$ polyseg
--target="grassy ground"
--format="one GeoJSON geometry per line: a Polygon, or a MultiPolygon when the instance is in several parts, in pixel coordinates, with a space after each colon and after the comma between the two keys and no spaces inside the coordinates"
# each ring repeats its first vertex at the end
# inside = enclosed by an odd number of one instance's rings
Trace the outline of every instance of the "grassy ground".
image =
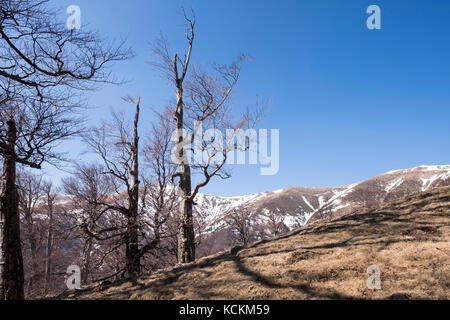
{"type": "Polygon", "coordinates": [[[202,259],[195,263],[181,266],[155,274],[106,286],[93,286],[80,292],[62,294],[59,299],[450,299],[450,187],[437,189],[429,193],[415,195],[389,203],[381,207],[331,220],[317,222],[285,235],[255,244],[241,250],[235,249],[202,259]],[[381,290],[368,289],[366,283],[368,277],[367,268],[376,264],[381,270],[381,290]]]}

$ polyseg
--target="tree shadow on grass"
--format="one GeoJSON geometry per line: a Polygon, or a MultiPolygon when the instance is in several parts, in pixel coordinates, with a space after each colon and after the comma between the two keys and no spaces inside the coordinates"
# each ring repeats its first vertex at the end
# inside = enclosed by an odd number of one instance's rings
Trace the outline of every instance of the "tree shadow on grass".
{"type": "Polygon", "coordinates": [[[323,299],[335,299],[333,300],[355,299],[352,297],[331,289],[321,290],[314,289],[310,285],[304,284],[287,285],[276,282],[256,272],[251,270],[245,266],[241,258],[238,255],[234,257],[234,261],[239,272],[251,278],[255,282],[260,284],[268,288],[275,289],[293,289],[303,294],[308,298],[323,299]]]}

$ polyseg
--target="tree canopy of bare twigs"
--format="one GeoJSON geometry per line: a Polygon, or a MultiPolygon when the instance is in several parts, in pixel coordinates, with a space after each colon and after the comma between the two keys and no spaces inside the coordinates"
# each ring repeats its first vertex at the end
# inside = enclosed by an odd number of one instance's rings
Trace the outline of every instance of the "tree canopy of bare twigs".
{"type": "Polygon", "coordinates": [[[88,30],[69,30],[57,17],[57,12],[47,6],[47,0],[1,0],[0,6],[0,154],[13,154],[6,142],[7,122],[10,118],[15,120],[18,134],[14,156],[17,162],[39,169],[43,162],[58,155],[50,148],[54,143],[78,132],[80,114],[76,112],[81,108],[80,90],[94,89],[99,82],[118,82],[108,69],[111,63],[131,58],[131,51],[125,48],[123,43],[116,45],[106,42],[95,32],[88,30]]]}
{"type": "Polygon", "coordinates": [[[87,30],[68,30],[63,22],[58,19],[57,12],[49,7],[47,0],[0,0],[0,155],[4,157],[2,180],[2,193],[0,199],[0,240],[2,244],[0,252],[0,299],[24,299],[23,285],[24,281],[16,184],[16,163],[39,169],[45,161],[62,159],[52,148],[59,141],[77,133],[80,123],[79,111],[81,106],[78,94],[80,90],[93,89],[101,82],[114,82],[108,69],[111,63],[129,58],[132,54],[121,45],[109,44],[94,32],[87,30]]]}

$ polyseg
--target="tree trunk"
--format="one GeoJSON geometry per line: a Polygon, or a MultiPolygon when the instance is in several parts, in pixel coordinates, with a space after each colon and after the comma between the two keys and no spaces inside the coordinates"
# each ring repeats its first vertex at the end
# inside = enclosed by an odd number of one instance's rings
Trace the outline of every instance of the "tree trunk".
{"type": "Polygon", "coordinates": [[[92,244],[93,240],[92,237],[88,237],[85,242],[84,248],[83,251],[83,258],[82,277],[81,279],[82,285],[88,285],[89,276],[90,270],[91,258],[92,244]]]}
{"type": "Polygon", "coordinates": [[[136,105],[136,110],[134,124],[134,141],[131,149],[132,153],[132,163],[130,173],[131,180],[130,187],[130,196],[128,224],[125,242],[126,242],[126,269],[129,277],[133,277],[141,273],[140,259],[140,254],[138,236],[139,229],[138,228],[138,213],[139,191],[139,143],[138,126],[140,107],[140,101],[138,101],[136,105]]]}
{"type": "Polygon", "coordinates": [[[138,233],[136,223],[136,219],[132,217],[129,219],[125,242],[126,244],[126,270],[129,277],[134,277],[139,274],[141,270],[140,263],[140,252],[138,244],[138,233]]]}
{"type": "Polygon", "coordinates": [[[187,263],[195,261],[195,239],[193,221],[193,213],[192,215],[193,207],[193,202],[187,199],[184,199],[182,205],[182,214],[183,214],[178,235],[178,263],[187,263]]]}
{"type": "MultiPolygon", "coordinates": [[[[190,164],[185,153],[183,148],[180,148],[180,152],[179,156],[182,161],[179,166],[181,175],[179,185],[183,193],[183,198],[181,211],[182,215],[178,235],[178,263],[187,263],[195,261],[195,239],[193,219],[193,203],[191,199],[191,175],[190,164]]],[[[178,143],[183,144],[183,129],[184,125],[183,108],[184,108],[182,83],[178,80],[177,87],[177,104],[176,121],[179,138],[178,143]]]]}
{"type": "Polygon", "coordinates": [[[27,224],[27,238],[29,239],[30,245],[31,267],[31,273],[32,273],[29,277],[28,285],[27,289],[28,295],[31,295],[34,288],[36,278],[37,278],[38,274],[37,251],[37,241],[34,232],[32,217],[30,212],[27,212],[26,216],[27,224]]]}
{"type": "Polygon", "coordinates": [[[8,154],[4,154],[3,170],[2,177],[2,188],[0,198],[0,239],[1,243],[0,258],[0,300],[24,300],[24,279],[23,264],[20,235],[20,223],[18,205],[18,194],[16,184],[16,171],[15,146],[17,135],[15,120],[11,117],[7,122],[8,128],[8,154]]]}
{"type": "Polygon", "coordinates": [[[47,294],[49,290],[50,283],[51,277],[52,252],[53,246],[53,199],[51,195],[49,189],[49,192],[47,196],[48,198],[48,211],[49,225],[47,237],[46,252],[45,276],[45,288],[44,293],[47,294]]]}

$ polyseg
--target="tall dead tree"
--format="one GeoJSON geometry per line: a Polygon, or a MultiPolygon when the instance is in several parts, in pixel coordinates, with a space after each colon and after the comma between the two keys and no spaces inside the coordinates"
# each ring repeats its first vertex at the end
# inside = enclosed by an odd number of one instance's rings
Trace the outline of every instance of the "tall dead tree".
{"type": "Polygon", "coordinates": [[[140,107],[140,97],[136,103],[136,110],[133,128],[133,137],[131,143],[124,141],[124,143],[128,143],[130,152],[131,164],[129,172],[130,180],[129,190],[127,190],[128,196],[128,214],[127,216],[128,220],[127,231],[125,234],[126,256],[126,270],[130,276],[134,276],[140,273],[141,269],[140,261],[139,236],[139,227],[138,223],[139,205],[139,140],[138,127],[140,107]]]}
{"type": "Polygon", "coordinates": [[[60,155],[53,152],[51,147],[55,142],[69,137],[76,133],[80,121],[76,114],[80,105],[76,95],[77,91],[93,88],[96,83],[111,81],[110,73],[105,71],[109,63],[128,58],[131,54],[120,46],[108,45],[92,32],[81,30],[68,30],[63,22],[58,19],[57,12],[47,6],[47,0],[9,0],[0,2],[0,154],[3,158],[2,189],[0,199],[0,300],[24,299],[23,280],[23,265],[20,240],[20,231],[16,183],[16,163],[40,169],[44,162],[61,159],[60,155]]]}
{"type": "Polygon", "coordinates": [[[153,51],[159,61],[151,63],[166,76],[175,86],[176,106],[174,110],[174,117],[176,125],[176,139],[174,149],[177,154],[178,171],[174,173],[173,178],[179,178],[179,186],[183,194],[183,198],[180,208],[181,215],[178,236],[178,263],[187,263],[195,260],[195,240],[193,210],[196,196],[201,188],[205,187],[214,176],[226,179],[231,176],[224,168],[229,153],[247,148],[249,141],[238,144],[226,142],[225,146],[220,146],[210,137],[200,148],[200,153],[209,153],[202,163],[194,163],[190,157],[193,144],[198,131],[194,124],[212,125],[216,129],[231,129],[238,130],[247,127],[253,127],[262,115],[263,108],[259,108],[254,112],[247,111],[239,121],[231,121],[231,108],[230,103],[231,94],[239,78],[243,62],[247,59],[248,55],[242,55],[234,62],[229,65],[214,65],[211,70],[204,70],[198,66],[194,67],[191,75],[187,75],[190,68],[194,42],[196,21],[194,13],[189,16],[183,10],[186,26],[187,53],[181,59],[178,53],[171,56],[167,39],[163,36],[154,43],[153,51]],[[194,173],[198,173],[202,176],[202,180],[194,186],[191,179],[194,173]],[[186,130],[191,133],[186,135],[186,130]]]}

